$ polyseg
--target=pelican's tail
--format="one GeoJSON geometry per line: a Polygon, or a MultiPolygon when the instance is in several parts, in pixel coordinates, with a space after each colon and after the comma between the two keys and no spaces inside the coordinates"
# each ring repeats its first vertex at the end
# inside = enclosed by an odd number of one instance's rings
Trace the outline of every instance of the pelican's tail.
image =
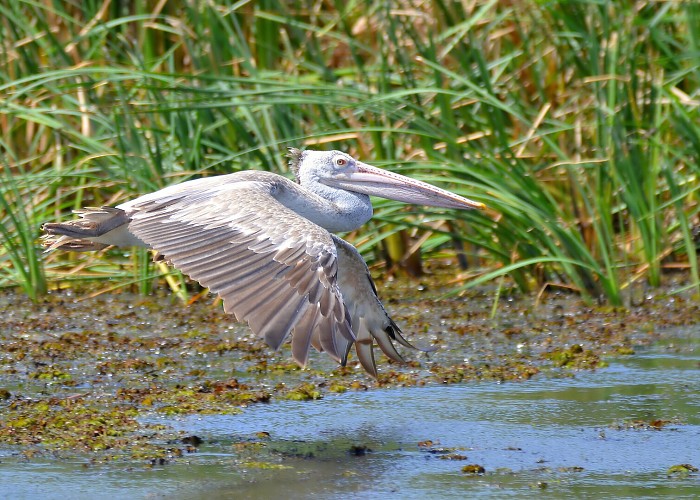
{"type": "Polygon", "coordinates": [[[128,230],[130,218],[123,210],[110,207],[100,207],[73,211],[81,218],[70,221],[59,223],[45,223],[42,227],[44,233],[42,240],[47,252],[56,249],[72,251],[91,251],[100,250],[110,245],[125,246],[145,246],[143,242],[131,234],[128,230]]]}

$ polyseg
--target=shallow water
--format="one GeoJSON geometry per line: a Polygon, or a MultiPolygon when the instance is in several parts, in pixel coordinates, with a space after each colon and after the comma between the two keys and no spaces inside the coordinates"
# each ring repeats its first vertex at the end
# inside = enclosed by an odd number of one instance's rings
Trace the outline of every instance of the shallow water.
{"type": "Polygon", "coordinates": [[[548,496],[697,498],[700,494],[700,477],[697,473],[684,477],[667,476],[668,467],[680,464],[700,465],[700,327],[676,332],[676,339],[639,351],[632,357],[612,359],[608,368],[561,378],[543,377],[520,383],[479,383],[372,390],[331,395],[317,401],[280,401],[252,406],[240,414],[180,418],[153,417],[150,421],[167,424],[204,440],[197,452],[152,468],[114,464],[85,466],[82,461],[35,459],[24,461],[9,451],[0,452],[0,480],[3,496],[10,498],[92,498],[96,495],[115,498],[268,498],[338,498],[351,493],[358,498],[399,497],[403,498],[528,497],[541,493],[548,496]],[[486,469],[483,475],[468,475],[460,470],[467,464],[478,464],[486,469]],[[256,434],[268,431],[269,439],[256,434]],[[660,429],[657,421],[668,421],[660,429]]]}

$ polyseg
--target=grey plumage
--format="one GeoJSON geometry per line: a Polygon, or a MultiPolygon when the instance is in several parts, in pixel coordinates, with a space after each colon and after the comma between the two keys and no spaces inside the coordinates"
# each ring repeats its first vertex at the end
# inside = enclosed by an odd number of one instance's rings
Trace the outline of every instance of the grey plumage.
{"type": "Polygon", "coordinates": [[[307,364],[310,346],[325,351],[337,361],[344,364],[353,345],[362,366],[376,378],[377,370],[372,348],[374,340],[391,359],[403,361],[392,341],[411,347],[382,306],[366,265],[355,247],[328,231],[350,230],[360,226],[372,215],[368,192],[383,195],[376,187],[385,181],[389,189],[399,189],[398,200],[414,195],[421,201],[456,208],[479,208],[479,204],[423,183],[366,165],[341,152],[318,152],[291,150],[290,164],[298,183],[268,172],[248,171],[190,181],[142,196],[113,208],[86,209],[78,212],[79,219],[63,223],[48,223],[43,226],[48,249],[87,251],[100,249],[110,244],[147,246],[155,250],[159,256],[222,298],[225,310],[245,322],[275,350],[290,336],[293,358],[302,365],[307,364]],[[353,180],[353,174],[359,183],[354,192],[345,186],[353,180]]]}

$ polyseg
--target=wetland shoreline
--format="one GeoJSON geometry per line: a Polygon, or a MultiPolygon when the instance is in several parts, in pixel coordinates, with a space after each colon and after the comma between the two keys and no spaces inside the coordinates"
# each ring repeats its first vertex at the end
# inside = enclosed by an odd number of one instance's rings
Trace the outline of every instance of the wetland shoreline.
{"type": "Polygon", "coordinates": [[[34,305],[21,295],[5,290],[0,296],[0,341],[3,347],[0,368],[0,443],[29,456],[55,453],[85,455],[91,460],[124,459],[156,463],[177,458],[191,449],[191,445],[171,446],[181,438],[166,425],[143,425],[139,417],[153,415],[173,416],[236,413],[253,404],[279,400],[315,400],[329,394],[404,386],[446,384],[484,380],[523,382],[533,377],[570,377],[581,371],[605,367],[608,356],[633,356],[637,347],[658,342],[668,328],[698,323],[700,307],[693,298],[657,292],[628,309],[585,306],[575,295],[547,294],[538,306],[528,297],[502,299],[497,317],[491,320],[492,293],[483,289],[467,297],[441,298],[442,290],[402,281],[381,286],[390,311],[413,344],[437,348],[431,354],[402,350],[408,362],[402,366],[379,355],[380,378],[376,381],[364,374],[353,357],[344,369],[322,354],[314,353],[304,371],[293,362],[287,345],[275,353],[208,299],[186,307],[166,295],[145,297],[122,292],[93,296],[69,290],[53,293],[34,305]]]}

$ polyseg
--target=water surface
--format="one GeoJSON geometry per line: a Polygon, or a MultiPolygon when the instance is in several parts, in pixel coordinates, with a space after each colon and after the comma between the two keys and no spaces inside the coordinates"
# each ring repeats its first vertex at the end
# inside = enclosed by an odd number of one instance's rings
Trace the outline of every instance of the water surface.
{"type": "Polygon", "coordinates": [[[358,498],[463,498],[468,497],[529,498],[533,495],[595,497],[697,498],[700,494],[700,480],[696,473],[685,477],[668,476],[669,467],[679,464],[700,465],[700,328],[679,331],[674,339],[638,352],[635,356],[612,359],[608,368],[561,377],[540,377],[521,383],[488,382],[372,390],[331,395],[317,401],[279,401],[251,406],[238,415],[189,416],[177,419],[154,416],[147,420],[166,424],[205,440],[196,452],[155,467],[114,464],[85,466],[82,460],[24,460],[8,449],[0,457],[0,483],[7,498],[94,498],[96,493],[114,498],[310,498],[341,498],[351,493],[358,498]],[[464,474],[462,467],[474,463],[486,469],[482,475],[464,474]]]}

